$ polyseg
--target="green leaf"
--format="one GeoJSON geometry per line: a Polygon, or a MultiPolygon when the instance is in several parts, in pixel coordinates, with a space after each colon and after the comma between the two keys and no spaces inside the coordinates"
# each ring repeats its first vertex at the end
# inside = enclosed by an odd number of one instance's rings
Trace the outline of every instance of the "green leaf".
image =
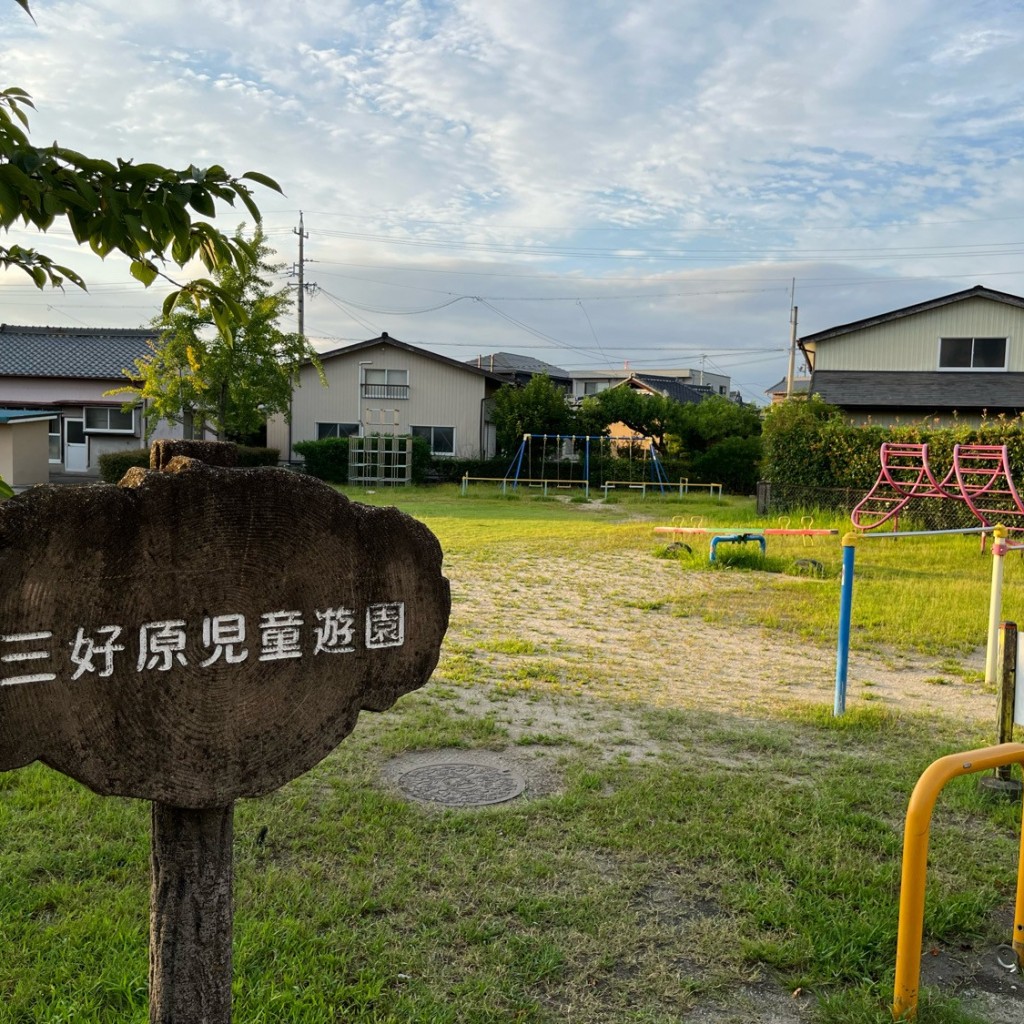
{"type": "MultiPolygon", "coordinates": [[[[0,499],[4,499],[12,497],[14,493],[13,489],[0,477],[0,499]]],[[[21,0],[17,1],[21,3],[21,0]]]]}
{"type": "Polygon", "coordinates": [[[134,260],[131,265],[130,272],[136,279],[140,281],[147,287],[155,280],[158,275],[157,269],[150,261],[134,260]]]}
{"type": "Polygon", "coordinates": [[[189,203],[196,211],[205,216],[214,217],[217,213],[212,199],[207,191],[199,187],[195,187],[192,192],[189,203]]]}
{"type": "Polygon", "coordinates": [[[256,171],[249,171],[241,175],[241,179],[254,181],[283,195],[283,191],[280,185],[273,179],[268,176],[256,171]]]}

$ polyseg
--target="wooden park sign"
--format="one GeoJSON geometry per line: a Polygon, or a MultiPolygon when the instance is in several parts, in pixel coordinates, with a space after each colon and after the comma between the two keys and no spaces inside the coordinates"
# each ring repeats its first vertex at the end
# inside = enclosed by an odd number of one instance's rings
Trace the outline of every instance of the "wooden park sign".
{"type": "Polygon", "coordinates": [[[283,470],[217,468],[164,449],[153,457],[160,471],[131,470],[119,486],[38,487],[0,504],[0,771],[42,761],[100,793],[152,800],[150,1021],[165,1024],[220,1024],[231,1020],[232,830],[234,800],[269,793],[319,763],[352,730],[361,710],[384,711],[400,696],[426,683],[436,664],[451,605],[438,542],[425,526],[394,509],[358,505],[317,481],[283,470]]]}

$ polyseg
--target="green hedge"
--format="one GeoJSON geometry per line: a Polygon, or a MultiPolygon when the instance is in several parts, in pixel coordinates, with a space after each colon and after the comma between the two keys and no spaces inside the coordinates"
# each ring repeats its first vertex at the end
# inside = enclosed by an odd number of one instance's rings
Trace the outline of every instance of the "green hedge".
{"type": "MultiPolygon", "coordinates": [[[[101,479],[108,483],[118,483],[128,469],[136,466],[148,469],[150,465],[150,448],[142,448],[104,453],[99,456],[98,462],[101,479]]],[[[237,446],[237,466],[242,467],[277,466],[279,459],[279,450],[272,448],[237,446]]]]}
{"type": "Polygon", "coordinates": [[[237,466],[245,467],[277,466],[280,458],[280,451],[275,448],[259,447],[239,445],[237,449],[238,459],[237,466]]]}
{"type": "Polygon", "coordinates": [[[770,408],[765,418],[762,478],[775,484],[792,487],[845,488],[867,492],[876,480],[880,469],[880,445],[884,443],[928,443],[930,465],[940,480],[951,467],[954,445],[972,443],[1007,446],[1011,470],[1015,480],[1024,481],[1024,417],[1010,419],[1002,416],[984,420],[979,427],[962,424],[946,427],[925,423],[915,423],[887,428],[875,425],[857,426],[847,422],[841,410],[813,397],[805,401],[792,400],[770,408]]]}
{"type": "Polygon", "coordinates": [[[140,467],[148,469],[150,464],[150,455],[148,447],[139,449],[127,449],[120,451],[108,452],[100,455],[98,461],[100,475],[103,481],[116,485],[131,467],[140,467]]]}
{"type": "MultiPolygon", "coordinates": [[[[349,437],[296,442],[294,448],[304,459],[306,473],[331,483],[344,484],[348,482],[349,449],[349,437]]],[[[413,436],[411,476],[413,484],[424,484],[432,479],[432,467],[434,463],[427,439],[413,436]]],[[[404,441],[408,435],[400,435],[400,439],[404,441]]]]}
{"type": "Polygon", "coordinates": [[[349,439],[345,437],[334,437],[320,440],[301,441],[294,444],[294,450],[303,457],[305,464],[305,471],[311,475],[327,482],[342,484],[348,481],[348,457],[349,439]]]}

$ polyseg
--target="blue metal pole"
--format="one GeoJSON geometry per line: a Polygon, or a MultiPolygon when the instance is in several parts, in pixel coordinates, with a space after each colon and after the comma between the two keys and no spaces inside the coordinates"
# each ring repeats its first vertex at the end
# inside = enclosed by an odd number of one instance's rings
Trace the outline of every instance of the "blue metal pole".
{"type": "Polygon", "coordinates": [[[843,555],[840,600],[834,711],[834,716],[841,716],[845,710],[853,590],[856,534],[848,533],[842,538],[843,555]]]}

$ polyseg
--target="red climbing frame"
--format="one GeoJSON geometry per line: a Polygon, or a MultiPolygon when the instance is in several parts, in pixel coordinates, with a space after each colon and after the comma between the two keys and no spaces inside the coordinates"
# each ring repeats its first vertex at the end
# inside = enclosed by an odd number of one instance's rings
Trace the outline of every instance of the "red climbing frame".
{"type": "Polygon", "coordinates": [[[900,444],[884,442],[880,449],[881,468],[878,478],[870,491],[853,510],[851,517],[853,524],[860,529],[873,529],[890,520],[896,524],[900,512],[912,498],[939,498],[960,496],[949,492],[949,486],[954,475],[952,468],[941,482],[937,481],[930,466],[927,444],[900,444]]]}
{"type": "MultiPolygon", "coordinates": [[[[863,530],[873,529],[890,520],[897,526],[899,514],[912,498],[952,499],[965,502],[982,525],[989,526],[999,521],[1008,525],[1015,520],[1024,520],[1024,505],[1012,479],[1006,445],[958,445],[954,447],[953,464],[941,481],[937,480],[930,466],[927,444],[901,444],[883,443],[880,450],[881,469],[875,484],[850,515],[854,526],[863,530]]],[[[1024,529],[1023,523],[1009,529],[1024,529]]]]}
{"type": "MultiPolygon", "coordinates": [[[[1024,506],[1013,481],[1009,464],[1007,446],[957,445],[954,449],[954,468],[960,493],[977,518],[986,526],[1001,522],[1008,525],[1012,518],[1024,519],[1024,506]]],[[[1010,529],[1024,529],[1019,525],[1010,529]]]]}

